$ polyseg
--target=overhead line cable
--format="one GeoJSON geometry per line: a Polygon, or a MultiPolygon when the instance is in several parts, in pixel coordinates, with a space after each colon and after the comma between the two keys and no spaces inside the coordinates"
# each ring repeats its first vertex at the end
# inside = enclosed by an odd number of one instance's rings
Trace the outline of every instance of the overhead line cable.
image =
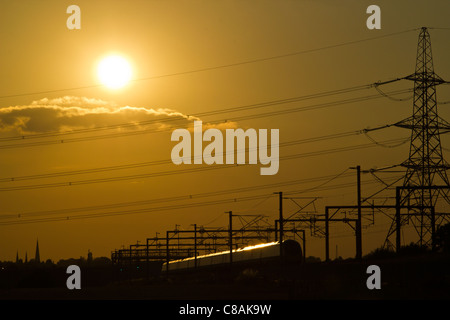
{"type": "Polygon", "coordinates": [[[339,94],[353,92],[358,90],[371,88],[374,85],[368,84],[370,85],[362,85],[341,89],[294,97],[274,100],[235,107],[231,107],[227,108],[202,112],[191,115],[186,115],[186,117],[180,116],[167,116],[161,119],[154,119],[135,122],[131,122],[112,125],[89,128],[78,129],[62,132],[57,131],[40,133],[0,138],[0,141],[27,140],[32,139],[67,135],[80,134],[113,129],[131,127],[142,126],[155,123],[176,121],[185,120],[196,117],[201,117],[245,110],[249,110],[258,108],[262,108],[275,105],[289,103],[318,98],[339,94]]]}
{"type": "MultiPolygon", "coordinates": [[[[0,178],[0,183],[4,182],[8,182],[28,180],[47,178],[52,178],[64,176],[95,173],[117,170],[131,169],[150,166],[169,164],[173,163],[171,159],[166,159],[164,160],[157,160],[138,163],[134,163],[122,165],[100,167],[88,169],[67,171],[51,173],[30,175],[5,178],[0,178]]],[[[360,131],[350,131],[346,132],[315,137],[283,142],[276,146],[283,147],[290,146],[321,141],[331,139],[341,138],[360,134],[360,131]]],[[[217,153],[216,156],[223,156],[236,151],[234,150],[222,153],[217,153]]],[[[245,150],[236,150],[237,153],[245,152],[248,150],[244,149],[245,150]]],[[[187,159],[182,157],[183,161],[187,159]]]]}
{"type": "MultiPolygon", "coordinates": [[[[185,169],[166,171],[141,174],[130,175],[114,177],[92,179],[73,181],[42,184],[28,185],[21,186],[0,188],[0,192],[7,191],[25,190],[46,188],[59,187],[63,187],[81,185],[97,183],[112,182],[146,178],[165,176],[169,175],[191,173],[214,170],[222,169],[241,166],[249,166],[249,164],[223,164],[225,165],[210,166],[196,167],[185,169]]],[[[340,152],[357,150],[376,146],[376,144],[370,143],[368,144],[363,144],[352,146],[322,150],[312,152],[296,154],[280,157],[280,160],[289,160],[340,152]]],[[[402,139],[392,139],[383,142],[395,142],[402,139]]]]}
{"type": "MultiPolygon", "coordinates": [[[[236,188],[209,192],[189,194],[178,196],[166,197],[148,200],[125,202],[103,205],[90,206],[59,210],[51,210],[20,213],[20,217],[31,215],[38,215],[61,214],[88,211],[100,210],[123,207],[147,205],[151,204],[168,202],[188,200],[224,195],[229,194],[254,191],[264,189],[281,187],[314,182],[323,180],[327,180],[331,178],[335,178],[335,176],[328,175],[317,177],[307,178],[285,181],[276,183],[253,186],[236,188]]],[[[17,217],[17,214],[10,214],[6,215],[0,215],[0,219],[15,217],[17,217]]],[[[340,175],[343,177],[350,176],[348,175],[340,175]]]]}
{"type": "Polygon", "coordinates": [[[238,202],[254,200],[261,199],[267,196],[267,194],[262,195],[242,197],[238,198],[231,198],[218,200],[208,201],[196,203],[189,203],[181,205],[176,205],[157,207],[124,211],[120,211],[104,213],[85,214],[68,217],[48,218],[36,219],[32,219],[21,221],[14,221],[0,222],[0,226],[3,225],[18,224],[40,222],[44,222],[66,220],[72,220],[111,216],[126,215],[140,213],[146,213],[156,211],[162,211],[196,207],[214,205],[232,202],[238,202]]]}
{"type": "MultiPolygon", "coordinates": [[[[275,111],[250,115],[233,117],[225,119],[209,121],[208,124],[220,124],[229,121],[242,121],[287,114],[324,108],[358,102],[381,98],[383,96],[377,95],[372,95],[370,96],[366,96],[342,100],[335,102],[331,102],[318,104],[275,111]]],[[[0,149],[4,149],[50,145],[95,140],[109,138],[123,137],[133,135],[169,131],[174,129],[166,128],[164,129],[148,129],[144,130],[109,134],[95,136],[74,138],[37,142],[0,145],[0,149]]],[[[406,90],[402,90],[391,92],[391,94],[400,94],[411,91],[413,89],[408,89],[406,90]]]]}
{"type": "MultiPolygon", "coordinates": [[[[208,71],[245,65],[255,63],[278,59],[299,55],[311,53],[329,49],[341,47],[355,44],[369,41],[376,40],[398,35],[407,33],[418,30],[418,28],[411,29],[374,37],[335,44],[312,49],[303,50],[285,54],[239,62],[220,65],[212,67],[208,67],[185,71],[153,76],[140,78],[130,80],[134,82],[152,80],[161,78],[178,76],[203,72],[208,71]]],[[[93,88],[104,87],[100,84],[94,84],[96,85],[91,85],[59,89],[40,91],[28,93],[22,93],[6,95],[1,95],[0,99],[5,98],[19,97],[32,95],[36,95],[69,91],[73,91],[93,88]]]]}
{"type": "MultiPolygon", "coordinates": [[[[24,220],[8,221],[0,222],[0,226],[45,222],[49,222],[73,220],[106,217],[124,215],[143,213],[147,213],[161,211],[181,209],[221,204],[233,202],[232,203],[255,200],[264,199],[273,194],[264,194],[260,195],[243,197],[236,197],[224,199],[200,202],[176,205],[156,207],[137,209],[125,211],[105,212],[102,213],[88,214],[50,218],[30,219],[24,220]]],[[[293,194],[306,192],[303,190],[301,191],[294,191],[288,192],[285,194],[293,194]]],[[[373,181],[363,181],[361,185],[371,184],[376,183],[373,181]]],[[[355,183],[349,183],[338,187],[344,187],[353,186],[355,183]]]]}

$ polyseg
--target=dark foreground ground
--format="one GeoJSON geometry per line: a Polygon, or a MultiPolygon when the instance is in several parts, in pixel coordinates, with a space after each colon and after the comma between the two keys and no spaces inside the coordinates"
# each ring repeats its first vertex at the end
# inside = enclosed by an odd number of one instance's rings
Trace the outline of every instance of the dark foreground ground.
{"type": "Polygon", "coordinates": [[[356,261],[352,260],[330,262],[304,263],[300,265],[284,267],[277,265],[266,267],[263,271],[252,268],[237,268],[230,273],[228,267],[214,272],[204,271],[198,273],[169,275],[163,274],[152,278],[131,279],[125,274],[114,271],[110,268],[91,270],[82,270],[82,288],[78,290],[67,290],[65,282],[68,276],[61,271],[29,273],[26,278],[14,283],[0,277],[0,300],[60,300],[71,299],[94,300],[140,300],[144,299],[159,300],[310,300],[331,299],[340,300],[344,299],[359,300],[413,300],[420,299],[439,300],[450,299],[450,256],[441,254],[429,254],[424,256],[356,261]],[[366,285],[366,281],[369,276],[366,272],[368,265],[378,265],[381,270],[381,290],[369,290],[366,285]],[[27,282],[35,284],[27,287],[27,282]]]}

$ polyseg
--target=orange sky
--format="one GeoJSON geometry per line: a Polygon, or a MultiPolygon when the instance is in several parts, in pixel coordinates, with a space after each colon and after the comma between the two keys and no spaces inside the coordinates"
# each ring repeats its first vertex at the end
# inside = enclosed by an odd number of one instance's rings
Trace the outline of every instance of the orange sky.
{"type": "MultiPolygon", "coordinates": [[[[259,165],[155,176],[149,174],[194,168],[187,165],[180,167],[171,163],[57,177],[9,181],[13,178],[168,160],[173,146],[169,136],[174,129],[194,125],[189,120],[167,121],[167,117],[192,115],[359,86],[408,75],[414,71],[418,31],[391,34],[424,26],[448,28],[449,3],[445,1],[378,1],[382,11],[382,30],[367,30],[365,10],[373,1],[292,1],[288,0],[266,1],[75,1],[81,9],[81,30],[68,30],[66,9],[74,1],[4,1],[0,3],[2,49],[0,53],[0,138],[26,136],[23,140],[0,140],[0,218],[0,260],[14,260],[17,250],[21,257],[34,255],[35,243],[39,239],[41,260],[86,256],[89,249],[96,256],[109,256],[112,250],[175,228],[190,229],[192,225],[227,226],[225,211],[267,215],[269,222],[277,217],[278,201],[273,192],[299,191],[321,186],[327,179],[277,188],[271,188],[197,199],[201,201],[267,194],[266,198],[243,202],[84,219],[71,219],[80,214],[94,214],[192,203],[194,199],[182,201],[70,213],[49,214],[52,211],[182,196],[336,175],[358,164],[364,169],[398,164],[408,158],[408,142],[397,148],[373,147],[359,150],[312,155],[307,153],[370,143],[363,134],[279,148],[281,158],[296,154],[305,154],[294,159],[281,161],[279,172],[273,176],[260,176],[259,165]],[[110,90],[99,84],[95,68],[101,59],[112,52],[124,55],[133,67],[133,81],[121,90],[110,90]],[[152,123],[83,133],[27,139],[34,134],[101,127],[143,121],[152,123]],[[58,222],[23,223],[27,218],[70,217],[58,222]],[[102,182],[98,179],[129,177],[120,181],[102,182]],[[10,189],[30,185],[44,187],[22,190],[10,189]],[[354,41],[379,37],[387,37],[349,44],[354,41]]],[[[221,123],[221,128],[232,127],[280,130],[280,143],[358,130],[396,122],[411,115],[412,101],[394,102],[385,98],[318,108],[321,104],[378,94],[373,88],[346,94],[200,117],[205,124],[221,123]],[[310,110],[259,117],[263,113],[316,105],[310,110]]],[[[436,72],[445,79],[450,79],[449,42],[450,30],[430,30],[436,72]]],[[[346,188],[318,189],[300,195],[318,197],[316,208],[321,214],[325,205],[355,204],[355,185],[346,188]]],[[[354,240],[350,226],[339,224],[332,228],[331,257],[338,245],[338,255],[354,256],[354,240]]],[[[374,224],[363,231],[363,254],[382,245],[390,221],[380,216],[374,224]]],[[[387,129],[371,134],[377,140],[407,138],[410,132],[400,129],[387,129]]],[[[324,257],[323,239],[311,237],[307,231],[307,254],[324,257]]],[[[382,187],[369,175],[364,175],[363,197],[375,192],[382,187]]],[[[356,182],[356,174],[350,170],[348,175],[325,186],[356,182]]],[[[412,88],[412,83],[404,81],[384,87],[386,91],[412,88]]],[[[438,90],[439,101],[450,100],[450,92],[444,86],[438,90]]],[[[292,214],[297,208],[291,200],[285,200],[286,215],[292,214]]],[[[449,120],[450,115],[443,104],[439,115],[449,120]]]]}

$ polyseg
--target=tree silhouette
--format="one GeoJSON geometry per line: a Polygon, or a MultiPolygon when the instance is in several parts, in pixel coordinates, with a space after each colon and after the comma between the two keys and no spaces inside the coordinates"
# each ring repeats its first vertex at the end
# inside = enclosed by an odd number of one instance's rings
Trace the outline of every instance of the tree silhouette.
{"type": "Polygon", "coordinates": [[[444,252],[450,253],[450,223],[445,224],[439,227],[435,234],[436,247],[444,252]]]}

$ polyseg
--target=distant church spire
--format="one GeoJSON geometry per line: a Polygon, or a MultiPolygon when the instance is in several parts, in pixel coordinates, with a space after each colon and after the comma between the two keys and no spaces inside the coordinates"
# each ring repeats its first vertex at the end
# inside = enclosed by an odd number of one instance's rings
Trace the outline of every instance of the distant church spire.
{"type": "Polygon", "coordinates": [[[16,263],[20,262],[19,261],[19,258],[18,251],[17,249],[16,258],[16,263]]]}
{"type": "Polygon", "coordinates": [[[40,259],[39,248],[38,240],[37,239],[36,250],[35,257],[35,261],[36,263],[40,263],[40,259]]]}

